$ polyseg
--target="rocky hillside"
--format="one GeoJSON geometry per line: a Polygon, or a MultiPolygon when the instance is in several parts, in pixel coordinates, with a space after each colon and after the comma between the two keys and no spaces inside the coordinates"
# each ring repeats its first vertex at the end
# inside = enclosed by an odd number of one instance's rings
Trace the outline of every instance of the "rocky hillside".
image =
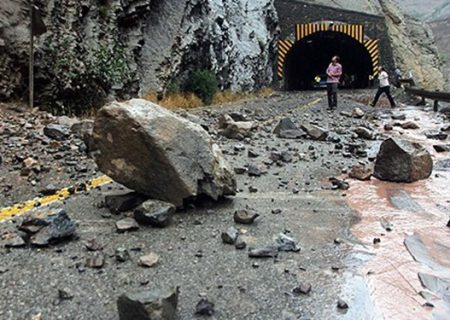
{"type": "MultiPolygon", "coordinates": [[[[182,83],[194,69],[210,69],[218,76],[221,87],[239,90],[252,89],[267,85],[272,81],[272,64],[275,51],[277,28],[277,17],[272,0],[215,0],[211,1],[197,0],[60,0],[38,0],[37,4],[43,13],[44,21],[50,30],[37,40],[36,51],[37,89],[40,93],[38,103],[52,103],[59,111],[94,104],[112,93],[126,97],[138,94],[143,95],[150,90],[161,92],[172,82],[182,83]]],[[[28,42],[27,32],[28,22],[27,0],[2,0],[0,11],[0,47],[1,53],[0,68],[0,99],[14,98],[24,92],[27,75],[26,65],[28,42]]]]}
{"type": "Polygon", "coordinates": [[[397,4],[408,14],[415,17],[419,18],[422,20],[432,21],[445,19],[446,18],[450,18],[450,0],[396,0],[397,4]]]}

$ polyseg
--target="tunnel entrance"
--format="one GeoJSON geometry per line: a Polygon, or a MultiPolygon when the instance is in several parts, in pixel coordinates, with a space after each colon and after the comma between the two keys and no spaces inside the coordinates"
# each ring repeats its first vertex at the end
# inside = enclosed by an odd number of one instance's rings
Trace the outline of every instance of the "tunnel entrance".
{"type": "Polygon", "coordinates": [[[347,34],[335,31],[320,31],[309,35],[296,42],[289,51],[286,56],[284,67],[284,82],[286,90],[307,90],[321,88],[326,86],[326,70],[333,55],[340,56],[343,69],[343,74],[341,78],[341,87],[358,89],[363,88],[367,88],[370,84],[370,78],[373,73],[372,59],[366,47],[361,43],[347,34]]]}

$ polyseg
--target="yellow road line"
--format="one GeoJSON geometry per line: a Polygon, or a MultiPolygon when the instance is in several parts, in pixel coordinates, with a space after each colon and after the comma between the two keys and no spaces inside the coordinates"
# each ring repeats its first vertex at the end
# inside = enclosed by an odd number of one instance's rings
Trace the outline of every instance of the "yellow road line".
{"type": "Polygon", "coordinates": [[[85,184],[84,183],[76,185],[72,187],[67,187],[62,189],[58,191],[53,195],[42,197],[40,198],[38,197],[28,201],[11,206],[6,208],[0,209],[0,221],[8,219],[15,216],[21,215],[27,212],[36,207],[37,203],[39,207],[47,205],[57,201],[63,200],[69,197],[74,194],[80,193],[94,188],[101,185],[112,182],[112,179],[106,176],[100,176],[102,177],[95,178],[85,184]]]}
{"type": "Polygon", "coordinates": [[[322,100],[322,98],[318,98],[316,99],[315,99],[311,101],[306,104],[299,107],[300,108],[307,108],[315,104],[316,104],[322,100]]]}

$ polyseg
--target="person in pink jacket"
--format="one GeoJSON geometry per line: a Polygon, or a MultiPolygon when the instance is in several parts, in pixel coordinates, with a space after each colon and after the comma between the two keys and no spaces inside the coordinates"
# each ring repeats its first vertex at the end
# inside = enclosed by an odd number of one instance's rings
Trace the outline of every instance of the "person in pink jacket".
{"type": "Polygon", "coordinates": [[[334,56],[331,61],[326,71],[327,77],[327,85],[328,107],[330,109],[337,109],[337,96],[338,86],[342,72],[342,67],[340,63],[340,59],[338,56],[334,56]]]}

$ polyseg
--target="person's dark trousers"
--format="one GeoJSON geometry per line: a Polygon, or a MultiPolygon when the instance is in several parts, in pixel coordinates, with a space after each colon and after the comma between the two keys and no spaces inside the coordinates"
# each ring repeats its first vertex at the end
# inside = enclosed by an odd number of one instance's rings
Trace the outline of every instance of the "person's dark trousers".
{"type": "Polygon", "coordinates": [[[327,88],[328,104],[328,108],[330,109],[337,108],[337,96],[338,84],[336,83],[327,83],[327,88]]]}
{"type": "Polygon", "coordinates": [[[382,87],[378,88],[378,90],[375,96],[375,98],[371,105],[374,106],[376,105],[382,93],[385,93],[389,101],[392,108],[393,108],[396,106],[392,96],[390,92],[390,86],[385,86],[387,87],[382,87]]]}

